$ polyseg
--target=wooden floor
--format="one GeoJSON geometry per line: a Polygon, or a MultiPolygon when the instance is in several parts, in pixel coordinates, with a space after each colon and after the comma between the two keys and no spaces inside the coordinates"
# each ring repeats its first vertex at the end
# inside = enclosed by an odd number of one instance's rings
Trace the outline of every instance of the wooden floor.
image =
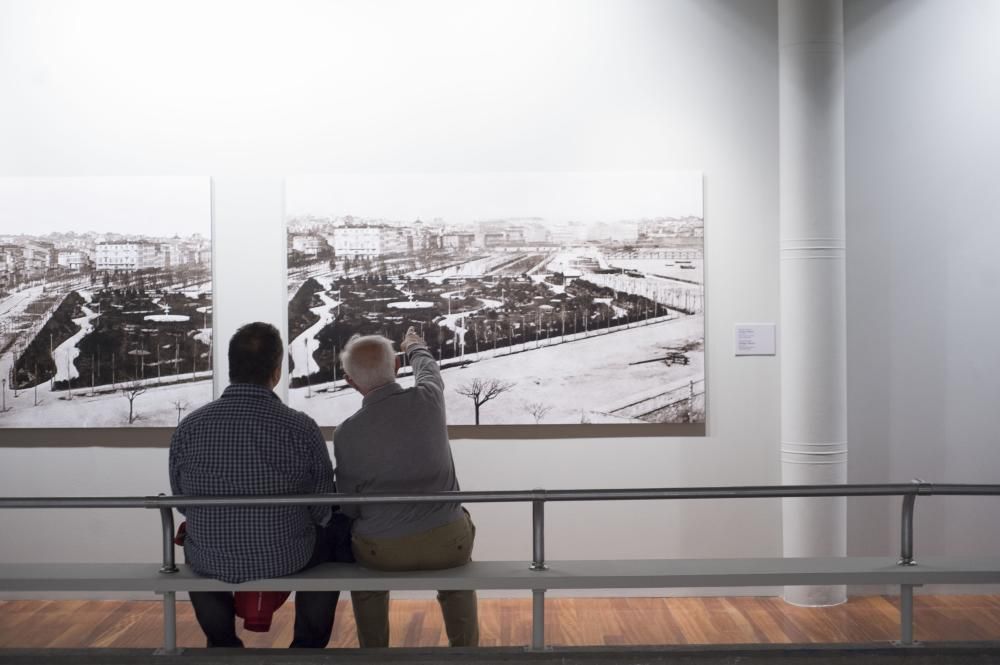
{"type": "MultiPolygon", "coordinates": [[[[882,642],[899,639],[896,598],[875,596],[854,598],[842,606],[818,609],[796,608],[772,597],[688,598],[551,599],[547,601],[547,642],[554,646],[847,642],[882,642]]],[[[96,647],[156,648],[162,640],[162,605],[154,601],[72,601],[0,601],[0,647],[43,648],[96,647]]],[[[917,596],[915,613],[916,639],[927,641],[952,640],[1000,640],[1000,596],[917,596]]],[[[485,599],[480,601],[481,645],[486,646],[518,646],[530,643],[531,600],[485,599]]],[[[433,600],[393,600],[391,605],[392,645],[413,647],[446,645],[440,613],[433,600]]],[[[270,633],[242,633],[247,647],[286,647],[291,639],[292,608],[288,603],[277,614],[270,633]]],[[[181,646],[205,646],[189,603],[178,601],[178,641],[181,646]]],[[[331,647],[357,647],[350,603],[340,602],[331,647]]]]}

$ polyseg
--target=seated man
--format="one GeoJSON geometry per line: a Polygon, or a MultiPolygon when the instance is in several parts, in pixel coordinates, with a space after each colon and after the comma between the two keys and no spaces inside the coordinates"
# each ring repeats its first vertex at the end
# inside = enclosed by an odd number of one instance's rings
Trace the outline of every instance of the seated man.
{"type": "MultiPolygon", "coordinates": [[[[173,494],[212,496],[306,494],[332,493],[336,491],[331,461],[320,429],[311,418],[284,405],[273,391],[279,381],[284,350],[278,330],[267,323],[248,323],[232,336],[228,350],[230,383],[220,398],[188,415],[174,431],[168,461],[173,494]]],[[[330,506],[275,506],[253,507],[192,507],[182,511],[186,516],[185,557],[197,574],[235,583],[292,574],[323,562],[348,558],[349,520],[330,506]]],[[[331,634],[339,592],[298,592],[295,599],[296,612],[292,647],[326,647],[331,634]]],[[[236,633],[233,593],[225,592],[191,592],[190,596],[197,619],[211,647],[243,647],[236,633]]]]}
{"type": "MultiPolygon", "coordinates": [[[[401,346],[414,370],[415,386],[405,390],[394,380],[400,364],[390,341],[382,336],[355,337],[340,354],[348,382],[364,395],[362,408],[335,428],[334,443],[338,482],[342,492],[358,494],[381,492],[408,494],[459,490],[446,427],[444,385],[437,364],[421,338],[410,328],[401,346]]],[[[352,543],[356,561],[369,568],[389,571],[442,569],[463,565],[470,560],[476,530],[468,514],[457,502],[347,506],[343,509],[354,518],[352,543]]],[[[438,595],[450,646],[477,646],[479,637],[476,592],[470,591],[439,591],[438,595]]],[[[388,593],[376,591],[351,592],[361,647],[387,647],[389,643],[388,593]]]]}

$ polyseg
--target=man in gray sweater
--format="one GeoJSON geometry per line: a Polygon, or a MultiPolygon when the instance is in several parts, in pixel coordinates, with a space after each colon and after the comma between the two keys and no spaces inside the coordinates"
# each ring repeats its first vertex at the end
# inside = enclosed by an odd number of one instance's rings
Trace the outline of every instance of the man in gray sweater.
{"type": "MultiPolygon", "coordinates": [[[[401,494],[459,490],[446,425],[444,386],[438,365],[424,343],[411,326],[400,346],[411,364],[416,385],[405,390],[395,379],[400,365],[391,341],[381,336],[356,337],[347,344],[340,357],[349,383],[364,396],[361,408],[336,428],[334,438],[337,487],[344,493],[358,494],[387,492],[401,494]]],[[[390,571],[443,569],[463,565],[470,560],[476,530],[467,512],[457,503],[424,503],[345,506],[341,510],[355,519],[351,540],[357,562],[366,567],[390,571]]],[[[463,591],[439,591],[438,595],[450,646],[478,646],[477,600],[475,591],[463,591]]],[[[360,645],[364,647],[387,647],[389,643],[388,593],[379,591],[351,592],[360,645]]]]}

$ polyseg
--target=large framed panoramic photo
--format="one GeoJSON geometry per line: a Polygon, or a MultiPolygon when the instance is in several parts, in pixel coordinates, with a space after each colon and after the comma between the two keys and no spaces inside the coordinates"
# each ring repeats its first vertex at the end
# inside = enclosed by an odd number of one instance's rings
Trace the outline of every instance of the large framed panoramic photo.
{"type": "Polygon", "coordinates": [[[184,414],[212,399],[212,327],[211,198],[209,178],[186,177],[105,177],[97,178],[2,178],[0,184],[0,427],[24,429],[51,428],[140,428],[173,427],[184,414]]]}
{"type": "MultiPolygon", "coordinates": [[[[474,437],[476,432],[572,435],[661,431],[705,423],[704,344],[704,234],[702,176],[696,172],[634,172],[626,173],[555,173],[296,176],[286,179],[290,404],[314,417],[323,426],[335,426],[361,406],[361,396],[346,384],[336,357],[353,335],[378,333],[398,342],[410,325],[421,331],[443,370],[449,424],[474,437]]],[[[404,366],[400,381],[405,386],[413,382],[404,366]]]]}

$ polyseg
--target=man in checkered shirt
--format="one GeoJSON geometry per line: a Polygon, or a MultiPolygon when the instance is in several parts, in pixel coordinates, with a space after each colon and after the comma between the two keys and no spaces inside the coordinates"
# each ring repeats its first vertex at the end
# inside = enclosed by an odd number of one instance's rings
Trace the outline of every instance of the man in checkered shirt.
{"type": "MultiPolygon", "coordinates": [[[[232,336],[228,350],[230,383],[220,398],[188,415],[174,431],[169,454],[170,481],[173,494],[206,496],[316,494],[336,492],[331,461],[321,430],[311,418],[284,405],[273,391],[279,380],[284,350],[278,330],[267,323],[248,323],[232,336]]],[[[288,575],[330,560],[350,560],[350,521],[330,506],[276,506],[256,507],[222,506],[186,508],[185,558],[196,573],[231,583],[288,575]]],[[[326,647],[331,634],[339,592],[298,592],[295,599],[296,614],[292,647],[326,647]]],[[[226,592],[191,592],[190,597],[200,626],[206,635],[209,647],[243,647],[236,633],[233,593],[226,592]]]]}

